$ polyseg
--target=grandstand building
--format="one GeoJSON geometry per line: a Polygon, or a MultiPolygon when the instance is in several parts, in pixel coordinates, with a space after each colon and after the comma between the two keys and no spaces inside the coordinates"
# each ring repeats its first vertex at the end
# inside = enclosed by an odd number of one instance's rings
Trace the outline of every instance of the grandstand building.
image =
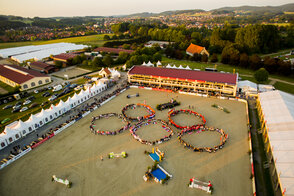
{"type": "Polygon", "coordinates": [[[151,87],[178,90],[216,95],[236,96],[237,84],[237,74],[210,72],[181,69],[163,68],[143,66],[134,66],[129,70],[128,75],[128,83],[135,84],[141,86],[147,86],[151,87]]]}

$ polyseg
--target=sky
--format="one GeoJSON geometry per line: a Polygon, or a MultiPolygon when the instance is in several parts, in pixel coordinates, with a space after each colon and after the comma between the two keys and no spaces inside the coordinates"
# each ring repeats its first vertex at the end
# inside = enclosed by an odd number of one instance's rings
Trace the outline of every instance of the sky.
{"type": "Polygon", "coordinates": [[[34,16],[42,17],[65,16],[103,16],[120,15],[144,12],[149,12],[158,13],[164,11],[194,9],[201,9],[208,10],[230,6],[230,7],[246,5],[255,6],[276,6],[294,2],[291,0],[220,0],[149,0],[0,0],[0,15],[13,15],[25,17],[36,17],[34,16]]]}

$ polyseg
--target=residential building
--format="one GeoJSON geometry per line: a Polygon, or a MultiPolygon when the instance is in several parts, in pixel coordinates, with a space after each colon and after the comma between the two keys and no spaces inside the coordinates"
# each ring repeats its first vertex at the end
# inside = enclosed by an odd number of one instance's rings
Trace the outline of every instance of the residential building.
{"type": "Polygon", "coordinates": [[[206,51],[205,47],[199,46],[192,43],[191,43],[187,49],[186,50],[186,54],[191,55],[189,56],[194,56],[194,54],[199,54],[204,55],[205,53],[208,57],[209,55],[209,54],[207,50],[206,51]]]}

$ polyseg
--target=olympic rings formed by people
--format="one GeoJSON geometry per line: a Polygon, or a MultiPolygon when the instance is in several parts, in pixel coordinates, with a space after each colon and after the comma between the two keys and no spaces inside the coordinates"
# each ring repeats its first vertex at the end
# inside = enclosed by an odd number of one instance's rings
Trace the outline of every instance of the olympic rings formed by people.
{"type": "Polygon", "coordinates": [[[162,120],[158,119],[147,119],[149,120],[141,121],[135,125],[130,128],[130,132],[131,134],[134,138],[135,139],[143,144],[152,145],[160,144],[161,143],[170,140],[173,133],[172,129],[167,125],[167,123],[162,120]],[[160,123],[162,128],[168,132],[170,133],[162,138],[158,139],[154,141],[149,141],[141,139],[136,133],[136,132],[140,127],[151,124],[151,123],[154,124],[160,123]]]}
{"type": "Polygon", "coordinates": [[[204,116],[194,111],[190,110],[187,110],[182,109],[178,110],[172,110],[168,112],[168,116],[169,122],[175,126],[175,127],[179,129],[192,128],[190,127],[204,126],[206,124],[206,120],[205,120],[204,116]],[[172,116],[174,116],[178,114],[181,113],[191,114],[201,119],[202,119],[202,124],[197,124],[190,126],[184,126],[176,124],[172,119],[172,116]]]}
{"type": "Polygon", "coordinates": [[[127,105],[122,109],[122,113],[125,118],[130,121],[139,121],[147,119],[151,119],[155,117],[155,111],[149,106],[144,104],[138,103],[137,104],[133,104],[127,105]],[[147,110],[149,114],[144,116],[139,116],[135,118],[134,117],[130,117],[126,115],[126,111],[129,109],[135,109],[137,107],[143,107],[147,110]]]}

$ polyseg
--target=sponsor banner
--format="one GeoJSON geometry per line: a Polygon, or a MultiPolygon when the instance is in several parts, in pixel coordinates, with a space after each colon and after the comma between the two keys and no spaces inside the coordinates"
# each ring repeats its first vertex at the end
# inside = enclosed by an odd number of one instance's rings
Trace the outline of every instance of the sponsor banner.
{"type": "Polygon", "coordinates": [[[89,113],[90,115],[90,111],[88,111],[81,116],[84,117],[88,115],[89,113]]]}
{"type": "Polygon", "coordinates": [[[139,86],[138,88],[143,89],[146,87],[139,86]]]}
{"type": "Polygon", "coordinates": [[[31,147],[33,149],[37,147],[44,142],[48,140],[48,137],[45,138],[39,142],[35,144],[31,147]]]}
{"type": "Polygon", "coordinates": [[[124,89],[119,93],[122,93],[127,90],[125,89],[124,89]]]}
{"type": "Polygon", "coordinates": [[[96,106],[92,109],[95,110],[99,107],[96,106]]]}
{"type": "Polygon", "coordinates": [[[220,99],[227,99],[224,97],[220,97],[220,99]]]}
{"type": "Polygon", "coordinates": [[[130,88],[138,88],[138,86],[130,86],[130,88]]]}

